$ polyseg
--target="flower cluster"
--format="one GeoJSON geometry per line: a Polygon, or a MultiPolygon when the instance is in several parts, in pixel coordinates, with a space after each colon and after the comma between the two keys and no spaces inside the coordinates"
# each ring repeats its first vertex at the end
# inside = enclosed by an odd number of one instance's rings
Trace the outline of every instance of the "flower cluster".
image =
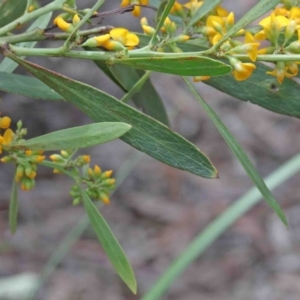
{"type": "MultiPolygon", "coordinates": [[[[95,165],[94,168],[88,168],[87,174],[82,178],[82,182],[86,184],[86,188],[85,190],[87,194],[90,198],[95,200],[99,200],[106,204],[110,204],[109,195],[110,191],[115,188],[115,179],[111,178],[112,174],[112,170],[107,170],[109,171],[102,172],[100,167],[97,165],[95,165]]],[[[73,205],[76,205],[82,202],[80,189],[78,185],[73,185],[69,193],[73,198],[73,205]]]]}
{"type": "MultiPolygon", "coordinates": [[[[1,154],[2,152],[2,148],[7,151],[8,151],[8,155],[1,158],[1,162],[6,163],[10,162],[14,162],[16,166],[16,170],[14,178],[16,182],[20,183],[22,190],[31,190],[35,185],[35,180],[37,168],[37,165],[43,161],[45,157],[43,154],[43,151],[36,151],[19,149],[18,147],[12,147],[12,142],[14,142],[17,146],[17,142],[22,139],[27,132],[26,129],[22,129],[22,123],[20,120],[17,124],[17,129],[15,133],[10,129],[6,129],[3,138],[1,135],[2,140],[1,147],[1,154]]],[[[11,121],[9,117],[0,118],[0,128],[6,128],[10,126],[11,121]]]]}
{"type": "Polygon", "coordinates": [[[109,196],[110,190],[114,189],[115,185],[115,179],[111,178],[112,172],[111,170],[102,172],[100,167],[96,164],[93,169],[89,167],[90,157],[89,155],[81,155],[74,159],[73,158],[74,151],[70,150],[61,150],[59,154],[54,154],[50,155],[51,161],[55,163],[56,167],[53,171],[55,173],[61,173],[65,171],[69,172],[76,180],[76,184],[73,185],[69,193],[73,200],[73,205],[78,205],[82,200],[81,190],[82,188],[78,185],[84,185],[86,186],[85,190],[89,197],[95,200],[102,200],[105,204],[109,204],[109,196]],[[79,168],[82,168],[80,173],[79,168]]]}
{"type": "MultiPolygon", "coordinates": [[[[255,36],[258,40],[265,40],[271,44],[259,50],[258,54],[300,54],[300,8],[295,6],[290,7],[286,5],[284,6],[275,8],[271,15],[260,21],[259,24],[262,28],[255,36]]],[[[282,83],[285,77],[289,78],[298,74],[298,61],[277,61],[275,69],[266,73],[276,77],[279,83],[282,83]]]]}
{"type": "MultiPolygon", "coordinates": [[[[260,28],[242,29],[229,37],[227,35],[235,23],[235,14],[218,5],[200,19],[194,22],[194,17],[205,1],[191,0],[183,4],[176,0],[170,11],[170,15],[165,20],[159,35],[155,37],[155,44],[151,50],[162,52],[182,52],[184,47],[183,43],[189,41],[193,44],[202,46],[206,49],[211,47],[212,51],[208,53],[218,58],[227,59],[233,69],[232,74],[237,81],[247,80],[256,68],[255,64],[258,55],[273,54],[300,54],[300,14],[299,1],[293,0],[281,0],[282,4],[274,9],[269,15],[259,22],[260,28]],[[242,59],[238,59],[238,55],[242,55],[242,59]],[[270,45],[265,46],[266,40],[270,45]]],[[[113,51],[133,50],[139,43],[139,37],[125,28],[114,28],[108,33],[91,37],[83,42],[78,40],[81,47],[99,47],[104,50],[113,51]]],[[[276,77],[279,83],[282,83],[285,77],[294,77],[298,72],[298,61],[283,61],[276,61],[275,70],[266,73],[276,77]]],[[[85,12],[72,13],[66,12],[55,18],[54,23],[63,31],[71,32],[85,12]]],[[[148,5],[149,0],[122,0],[120,6],[125,7],[129,5],[134,5],[133,16],[141,16],[141,6],[148,5]]],[[[144,34],[153,37],[156,31],[144,16],[140,21],[144,34]]],[[[196,76],[193,81],[209,80],[209,76],[196,76]]]]}
{"type": "MultiPolygon", "coordinates": [[[[227,58],[233,69],[233,75],[235,79],[239,81],[248,79],[256,67],[255,63],[258,55],[271,54],[300,54],[300,14],[299,1],[291,0],[282,0],[282,5],[277,7],[265,18],[259,22],[260,29],[252,28],[248,30],[242,29],[223,42],[223,38],[235,23],[235,17],[233,13],[218,5],[206,15],[192,25],[187,28],[185,27],[203,4],[204,1],[192,0],[182,4],[178,1],[175,2],[170,12],[171,17],[166,19],[162,28],[161,27],[162,38],[157,37],[158,44],[154,50],[164,52],[170,51],[175,52],[181,52],[180,44],[178,47],[176,42],[184,42],[201,38],[201,44],[206,39],[207,43],[206,46],[214,47],[214,54],[219,58],[227,58]],[[241,61],[235,56],[240,54],[245,55],[249,58],[248,62],[241,61]],[[177,33],[179,24],[182,28],[182,33],[177,33]],[[262,47],[264,41],[268,41],[270,45],[262,47]],[[244,36],[244,41],[240,40],[240,36],[244,36]],[[172,16],[176,16],[175,20],[172,16]]],[[[283,61],[278,61],[273,71],[266,73],[276,77],[279,83],[282,83],[285,77],[294,77],[298,72],[298,61],[289,62],[283,61]]],[[[149,25],[146,18],[142,18],[140,23],[145,34],[151,36],[155,33],[155,29],[149,25]]],[[[145,4],[149,1],[123,0],[120,6],[125,6],[131,4],[145,4]]],[[[194,78],[195,81],[206,80],[210,76],[199,76],[194,78]]],[[[135,16],[140,16],[140,7],[136,6],[135,16]]]]}
{"type": "Polygon", "coordinates": [[[19,152],[17,157],[16,158],[16,166],[15,181],[20,183],[22,190],[23,190],[27,191],[32,189],[35,185],[35,178],[37,174],[36,172],[37,170],[37,165],[42,162],[45,158],[44,154],[43,156],[43,151],[37,151],[27,150],[23,152],[19,152]]]}

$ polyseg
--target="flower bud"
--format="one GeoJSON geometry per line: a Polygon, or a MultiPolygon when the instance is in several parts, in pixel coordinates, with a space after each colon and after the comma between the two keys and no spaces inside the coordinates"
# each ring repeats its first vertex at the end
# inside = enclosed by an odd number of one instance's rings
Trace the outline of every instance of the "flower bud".
{"type": "Polygon", "coordinates": [[[108,178],[110,179],[106,179],[102,181],[102,184],[105,186],[109,186],[115,184],[115,179],[113,178],[108,178]]]}
{"type": "Polygon", "coordinates": [[[65,160],[61,155],[57,154],[53,154],[48,157],[54,162],[64,162],[65,160]]]}
{"type": "Polygon", "coordinates": [[[103,201],[105,204],[109,204],[110,202],[108,195],[103,192],[100,192],[99,195],[99,199],[103,201]]]}
{"type": "Polygon", "coordinates": [[[35,155],[31,157],[31,162],[38,163],[42,162],[45,158],[45,156],[41,155],[35,155]]]}
{"type": "Polygon", "coordinates": [[[102,171],[100,167],[97,165],[95,165],[94,168],[94,173],[97,177],[101,175],[102,171]]]}
{"type": "Polygon", "coordinates": [[[74,198],[72,202],[72,205],[75,206],[80,204],[81,202],[81,198],[79,197],[75,198],[74,198]]]}
{"type": "Polygon", "coordinates": [[[65,150],[61,150],[60,153],[62,157],[66,159],[70,157],[70,156],[69,152],[65,150]]]}
{"type": "Polygon", "coordinates": [[[36,172],[32,170],[31,164],[29,163],[25,165],[24,171],[25,175],[29,178],[34,178],[36,176],[36,172]]]}
{"type": "Polygon", "coordinates": [[[174,42],[180,42],[178,43],[182,42],[185,42],[189,40],[190,38],[190,36],[181,34],[174,38],[174,42]]]}
{"type": "Polygon", "coordinates": [[[13,158],[10,156],[5,156],[1,158],[1,162],[6,163],[13,161],[13,158]]]}
{"type": "Polygon", "coordinates": [[[1,118],[0,119],[0,128],[4,129],[8,129],[6,128],[10,127],[11,123],[11,119],[9,117],[5,116],[1,118]]]}

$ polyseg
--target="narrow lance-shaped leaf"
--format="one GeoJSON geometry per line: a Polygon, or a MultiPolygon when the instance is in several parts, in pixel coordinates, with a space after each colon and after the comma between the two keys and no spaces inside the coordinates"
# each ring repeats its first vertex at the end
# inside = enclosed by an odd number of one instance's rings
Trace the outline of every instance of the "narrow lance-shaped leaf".
{"type": "Polygon", "coordinates": [[[84,207],[89,218],[92,226],[103,248],[114,268],[124,282],[130,289],[135,295],[137,291],[137,285],[134,273],[128,260],[122,248],[108,225],[85,191],[81,190],[83,203],[84,207]]]}
{"type": "MultiPolygon", "coordinates": [[[[154,87],[149,78],[144,84],[141,90],[132,97],[132,99],[137,107],[142,108],[143,112],[168,126],[169,123],[165,108],[163,104],[162,100],[154,87]]],[[[138,71],[131,67],[124,65],[119,64],[110,66],[101,61],[94,61],[97,66],[119,86],[125,91],[129,91],[135,84],[143,75],[145,71],[138,71]]]]}
{"type": "Polygon", "coordinates": [[[0,90],[12,94],[17,94],[25,96],[29,98],[38,99],[49,100],[53,100],[55,101],[60,100],[64,100],[62,96],[58,94],[52,89],[39,80],[35,78],[27,76],[2,72],[0,72],[0,90]]]}
{"type": "Polygon", "coordinates": [[[170,74],[176,75],[187,76],[218,76],[226,74],[230,72],[232,68],[224,63],[207,57],[199,56],[186,56],[180,57],[177,55],[167,57],[157,57],[139,58],[119,59],[115,59],[114,63],[119,63],[128,65],[138,69],[147,70],[170,74]]]}
{"type": "Polygon", "coordinates": [[[193,145],[181,136],[171,131],[168,127],[136,110],[129,106],[118,101],[113,97],[103,92],[85,84],[76,81],[43,68],[39,66],[20,59],[9,52],[5,50],[6,55],[15,60],[29,71],[35,76],[59,93],[67,100],[73,103],[89,116],[96,122],[123,122],[131,125],[132,129],[120,138],[125,142],[156,159],[179,169],[185,170],[197,175],[208,178],[214,178],[218,175],[216,170],[208,158],[193,145]]]}
{"type": "MultiPolygon", "coordinates": [[[[169,12],[166,11],[166,7],[169,1],[167,0],[163,0],[159,2],[161,3],[157,3],[156,8],[157,6],[157,11],[155,15],[154,21],[157,26],[162,18],[164,13],[164,21],[169,12]]],[[[163,21],[162,20],[161,27],[163,23],[163,21]]],[[[159,27],[158,30],[160,29],[159,27]]]]}
{"type": "Polygon", "coordinates": [[[18,188],[16,183],[14,179],[13,178],[11,193],[9,207],[9,225],[11,233],[14,234],[16,230],[17,226],[18,208],[19,204],[18,199],[18,188]]]}
{"type": "Polygon", "coordinates": [[[124,123],[114,122],[104,122],[102,123],[98,123],[86,125],[58,131],[47,134],[34,138],[27,140],[12,146],[12,147],[26,149],[47,151],[52,150],[71,149],[75,149],[84,148],[99,144],[102,144],[112,140],[118,138],[124,134],[131,129],[130,125],[124,123]]]}
{"type": "Polygon", "coordinates": [[[231,150],[243,167],[266,201],[282,221],[287,226],[287,221],[284,213],[261,177],[246,154],[243,149],[238,143],[230,132],[217,115],[211,108],[200,96],[192,84],[185,77],[183,79],[196,99],[214,123],[217,128],[231,150]]]}
{"type": "Polygon", "coordinates": [[[156,21],[155,31],[151,38],[149,45],[151,45],[152,46],[157,38],[158,33],[162,27],[172,7],[175,2],[175,0],[166,0],[168,1],[163,0],[159,8],[158,12],[156,16],[155,23],[156,21]]]}
{"type": "Polygon", "coordinates": [[[299,99],[300,91],[300,85],[291,79],[286,78],[282,84],[278,83],[275,77],[266,74],[266,71],[272,70],[271,68],[260,63],[259,62],[251,77],[244,81],[236,81],[231,74],[216,78],[212,78],[203,82],[215,88],[240,100],[251,102],[271,111],[281,114],[300,118],[300,103],[299,99]]]}

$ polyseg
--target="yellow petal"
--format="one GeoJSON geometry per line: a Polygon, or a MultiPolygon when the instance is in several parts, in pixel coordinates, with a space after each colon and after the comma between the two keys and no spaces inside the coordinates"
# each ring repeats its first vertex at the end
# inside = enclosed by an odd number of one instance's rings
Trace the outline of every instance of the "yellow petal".
{"type": "Polygon", "coordinates": [[[129,47],[133,47],[139,44],[139,40],[138,36],[132,33],[128,33],[126,36],[125,44],[124,45],[129,47]]]}
{"type": "Polygon", "coordinates": [[[236,80],[239,81],[245,80],[251,76],[253,71],[256,67],[254,64],[250,63],[242,63],[240,62],[233,66],[236,68],[234,69],[233,74],[236,80]]]}
{"type": "Polygon", "coordinates": [[[110,41],[110,34],[105,34],[105,35],[93,37],[95,38],[93,38],[96,42],[98,47],[99,46],[103,46],[109,39],[110,41]]]}
{"type": "Polygon", "coordinates": [[[124,7],[130,5],[130,0],[122,0],[121,5],[119,6],[124,7]]]}
{"type": "Polygon", "coordinates": [[[244,43],[254,43],[255,40],[252,34],[248,31],[245,33],[245,38],[244,43]]]}
{"type": "Polygon", "coordinates": [[[119,42],[124,45],[126,40],[126,37],[128,33],[128,30],[124,28],[115,28],[110,31],[110,35],[114,40],[119,42]]]}
{"type": "Polygon", "coordinates": [[[139,6],[135,6],[133,12],[132,10],[132,15],[136,17],[139,17],[141,13],[141,7],[139,6]]]}
{"type": "Polygon", "coordinates": [[[59,17],[58,16],[55,20],[56,23],[55,23],[58,27],[59,28],[63,31],[68,31],[70,29],[71,25],[70,23],[66,22],[63,18],[59,17]]]}
{"type": "Polygon", "coordinates": [[[8,145],[12,142],[14,135],[13,131],[10,129],[6,129],[6,130],[3,137],[4,137],[4,139],[2,143],[2,144],[7,145],[8,145]]]}
{"type": "Polygon", "coordinates": [[[224,8],[219,5],[216,7],[216,8],[218,16],[222,17],[226,17],[230,15],[228,11],[224,8]]]}
{"type": "Polygon", "coordinates": [[[206,21],[206,26],[210,27],[214,27],[213,24],[213,22],[215,22],[221,25],[222,26],[224,26],[224,21],[221,17],[217,16],[209,16],[206,21]]]}

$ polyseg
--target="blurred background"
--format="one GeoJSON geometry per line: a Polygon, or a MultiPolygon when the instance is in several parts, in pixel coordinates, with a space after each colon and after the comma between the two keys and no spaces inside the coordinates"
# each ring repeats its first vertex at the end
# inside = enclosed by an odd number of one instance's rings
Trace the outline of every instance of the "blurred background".
{"type": "MultiPolygon", "coordinates": [[[[166,105],[173,130],[177,131],[199,147],[212,161],[218,169],[220,178],[215,180],[209,180],[169,167],[141,153],[118,140],[80,152],[92,155],[92,164],[98,163],[102,169],[113,169],[115,174],[122,174],[124,181],[111,198],[111,204],[103,208],[102,212],[125,251],[134,269],[138,283],[138,295],[134,297],[116,275],[90,227],[75,241],[64,239],[78,224],[84,214],[82,206],[73,207],[68,193],[71,183],[65,176],[52,174],[50,169],[40,168],[35,189],[29,192],[20,192],[19,226],[13,237],[8,230],[8,207],[13,171],[10,165],[1,165],[0,180],[0,299],[25,299],[26,290],[30,292],[36,288],[36,282],[42,272],[50,275],[33,298],[40,300],[106,300],[139,299],[187,246],[193,238],[237,199],[252,187],[252,183],[230,151],[211,121],[189,93],[180,78],[168,75],[153,73],[151,79],[166,105]],[[56,257],[59,263],[56,269],[44,268],[52,253],[61,254],[67,249],[65,257],[56,257]],[[10,289],[10,297],[4,296],[4,289],[10,289]],[[65,249],[57,249],[63,240],[65,249]]],[[[289,222],[289,231],[285,228],[267,205],[262,201],[241,218],[224,234],[176,280],[162,300],[217,300],[248,299],[263,300],[300,299],[300,221],[299,186],[300,174],[296,176],[275,190],[274,194],[285,211],[289,222]]],[[[300,148],[299,132],[300,124],[297,119],[272,113],[257,106],[234,99],[202,83],[197,83],[196,87],[206,101],[210,104],[246,151],[261,175],[265,177],[298,152],[300,148]]],[[[1,115],[9,115],[16,122],[21,118],[31,137],[70,127],[91,123],[90,119],[69,103],[32,100],[16,95],[1,94],[1,115]]],[[[91,62],[72,59],[30,57],[29,60],[108,92],[119,99],[123,92],[115,85],[91,62]]],[[[102,24],[125,27],[140,32],[139,19],[134,19],[130,13],[106,17],[102,24]]],[[[223,2],[223,7],[235,12],[236,20],[258,1],[227,1],[223,2]]],[[[106,1],[101,11],[119,7],[121,1],[106,1]]],[[[96,1],[77,0],[79,8],[91,7],[96,1]]],[[[43,42],[38,47],[57,47],[59,42],[43,42]]],[[[143,9],[143,13],[151,20],[154,15],[152,11],[143,9]]],[[[27,74],[20,67],[16,73],[27,74]]]]}

